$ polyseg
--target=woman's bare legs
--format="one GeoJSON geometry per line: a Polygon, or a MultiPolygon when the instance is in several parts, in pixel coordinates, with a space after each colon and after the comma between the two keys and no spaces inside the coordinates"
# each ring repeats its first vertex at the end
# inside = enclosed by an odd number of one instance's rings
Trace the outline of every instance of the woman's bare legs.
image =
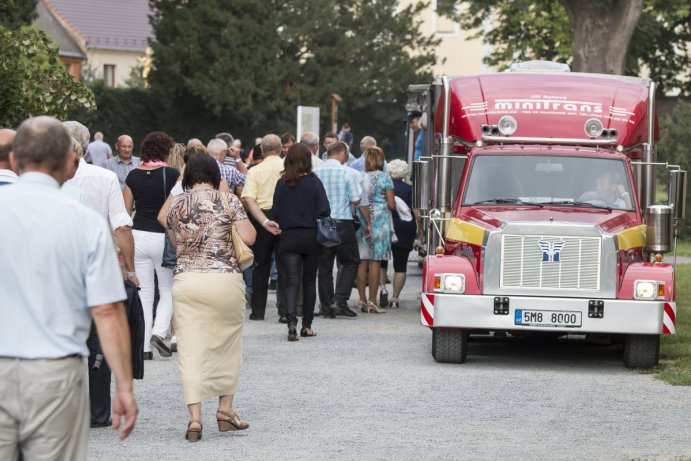
{"type": "Polygon", "coordinates": [[[365,292],[365,288],[367,276],[368,266],[369,260],[361,260],[360,264],[358,268],[356,279],[356,285],[359,296],[360,302],[366,303],[367,298],[365,292]]]}
{"type": "MultiPolygon", "coordinates": [[[[380,269],[381,261],[370,260],[368,270],[369,299],[374,305],[376,302],[379,287],[380,275],[380,269]]],[[[364,286],[363,288],[363,295],[364,293],[364,286]]]]}

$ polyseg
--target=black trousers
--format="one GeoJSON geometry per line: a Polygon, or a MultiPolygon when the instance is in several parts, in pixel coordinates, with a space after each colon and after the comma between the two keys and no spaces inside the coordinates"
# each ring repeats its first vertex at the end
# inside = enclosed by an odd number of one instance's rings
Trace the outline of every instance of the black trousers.
{"type": "Polygon", "coordinates": [[[339,307],[346,305],[351,293],[360,261],[359,252],[352,220],[335,220],[341,244],[330,248],[322,247],[318,270],[318,288],[320,304],[328,309],[334,304],[339,307]],[[339,271],[334,290],[333,273],[333,265],[335,257],[343,268],[339,271]]]}
{"type": "Polygon", "coordinates": [[[111,371],[105,359],[96,330],[95,324],[92,322],[89,336],[87,340],[87,346],[89,350],[88,368],[89,382],[89,390],[91,421],[91,426],[105,426],[109,425],[111,414],[111,397],[110,393],[111,375],[111,371]]]}
{"type": "Polygon", "coordinates": [[[302,325],[306,328],[311,328],[314,315],[314,308],[316,301],[316,275],[321,252],[321,248],[316,239],[316,228],[297,228],[283,231],[281,235],[278,255],[279,259],[278,263],[282,270],[285,309],[289,325],[297,325],[297,310],[299,291],[302,286],[302,310],[303,316],[302,325]]]}
{"type": "MultiPolygon", "coordinates": [[[[268,293],[268,287],[271,265],[271,256],[274,251],[278,249],[279,245],[280,236],[275,236],[269,232],[248,213],[250,221],[255,228],[257,233],[255,242],[251,248],[254,254],[254,268],[252,274],[252,296],[251,301],[252,313],[254,317],[261,318],[265,317],[265,312],[268,293]]],[[[282,277],[280,265],[278,265],[278,285],[282,284],[282,277]]],[[[283,306],[283,302],[278,302],[280,316],[286,315],[282,312],[283,306]]],[[[276,296],[280,297],[284,290],[278,289],[276,296]]],[[[271,216],[271,210],[263,210],[267,216],[271,216]]]]}

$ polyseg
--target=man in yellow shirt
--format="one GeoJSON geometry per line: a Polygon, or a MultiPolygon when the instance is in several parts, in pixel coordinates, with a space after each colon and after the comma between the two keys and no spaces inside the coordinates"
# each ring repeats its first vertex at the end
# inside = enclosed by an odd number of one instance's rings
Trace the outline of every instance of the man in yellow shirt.
{"type": "MultiPolygon", "coordinates": [[[[252,247],[255,259],[255,264],[252,274],[252,297],[251,302],[252,312],[249,318],[253,320],[263,320],[265,313],[271,264],[271,254],[277,249],[281,232],[277,223],[272,220],[272,211],[274,190],[284,168],[283,161],[280,157],[281,149],[281,138],[274,134],[268,134],[262,138],[261,146],[264,158],[262,162],[248,171],[241,199],[248,213],[249,218],[257,232],[255,243],[252,247]]],[[[279,263],[279,286],[281,282],[281,269],[279,263]]]]}

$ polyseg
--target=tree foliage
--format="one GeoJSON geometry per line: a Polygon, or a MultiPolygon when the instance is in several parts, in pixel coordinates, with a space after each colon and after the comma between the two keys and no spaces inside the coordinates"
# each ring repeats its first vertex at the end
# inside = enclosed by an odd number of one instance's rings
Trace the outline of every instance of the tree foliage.
{"type": "MultiPolygon", "coordinates": [[[[691,158],[689,154],[691,151],[691,141],[688,128],[691,124],[691,102],[678,101],[675,105],[672,111],[668,114],[662,117],[660,121],[660,140],[657,147],[658,151],[658,157],[660,162],[667,162],[673,165],[680,165],[683,170],[689,171],[691,168],[691,158]]],[[[688,230],[691,225],[691,201],[687,200],[686,217],[684,221],[684,227],[688,230]]],[[[666,173],[662,168],[658,168],[658,176],[661,184],[667,184],[666,173]]]]}
{"type": "MultiPolygon", "coordinates": [[[[484,41],[493,47],[492,53],[484,59],[486,63],[503,69],[513,61],[532,59],[556,60],[573,64],[574,58],[574,26],[564,5],[569,4],[582,5],[588,2],[594,13],[602,16],[604,22],[613,21],[621,2],[614,0],[590,0],[586,2],[566,0],[450,0],[440,3],[442,12],[459,20],[463,27],[478,30],[474,37],[483,37],[484,41]],[[485,30],[487,23],[493,25],[489,31],[485,30]]],[[[626,51],[624,73],[628,75],[640,75],[642,67],[646,67],[662,92],[676,89],[685,94],[691,94],[691,83],[688,77],[691,67],[688,56],[688,44],[691,40],[691,4],[686,0],[645,0],[641,14],[628,46],[622,48],[626,51]]],[[[613,42],[617,40],[616,36],[609,42],[596,44],[585,50],[585,57],[607,53],[613,42]]]]}
{"type": "Polygon", "coordinates": [[[71,109],[78,107],[93,108],[95,104],[91,91],[73,80],[59,60],[56,44],[37,28],[25,26],[19,29],[10,30],[0,26],[0,48],[3,54],[0,64],[0,126],[14,126],[26,118],[37,115],[49,115],[63,119],[71,109]]]}
{"type": "Polygon", "coordinates": [[[340,2],[336,0],[186,0],[150,0],[155,13],[151,20],[156,38],[153,44],[153,69],[149,77],[151,87],[167,108],[163,125],[180,136],[205,136],[224,129],[249,139],[267,132],[295,131],[296,105],[319,106],[322,110],[322,131],[329,131],[329,96],[335,92],[344,100],[339,107],[339,121],[350,121],[356,134],[368,134],[391,141],[402,132],[401,120],[405,90],[409,83],[429,79],[431,66],[435,61],[433,46],[438,42],[422,35],[417,15],[425,5],[421,4],[398,10],[398,2],[394,0],[340,2]]]}
{"type": "Polygon", "coordinates": [[[37,16],[36,10],[37,0],[2,0],[0,3],[0,26],[10,29],[17,29],[25,25],[29,25],[37,16]]]}

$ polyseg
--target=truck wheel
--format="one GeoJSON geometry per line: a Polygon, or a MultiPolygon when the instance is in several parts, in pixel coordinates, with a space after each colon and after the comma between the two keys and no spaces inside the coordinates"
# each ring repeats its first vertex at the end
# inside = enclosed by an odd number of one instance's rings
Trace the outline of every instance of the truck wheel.
{"type": "Polygon", "coordinates": [[[623,358],[624,365],[628,368],[650,368],[656,366],[659,360],[660,335],[626,335],[624,339],[623,358]]]}
{"type": "Polygon", "coordinates": [[[464,363],[466,359],[468,346],[468,338],[469,334],[468,330],[437,328],[433,328],[433,334],[432,355],[437,362],[444,363],[464,363]]]}

